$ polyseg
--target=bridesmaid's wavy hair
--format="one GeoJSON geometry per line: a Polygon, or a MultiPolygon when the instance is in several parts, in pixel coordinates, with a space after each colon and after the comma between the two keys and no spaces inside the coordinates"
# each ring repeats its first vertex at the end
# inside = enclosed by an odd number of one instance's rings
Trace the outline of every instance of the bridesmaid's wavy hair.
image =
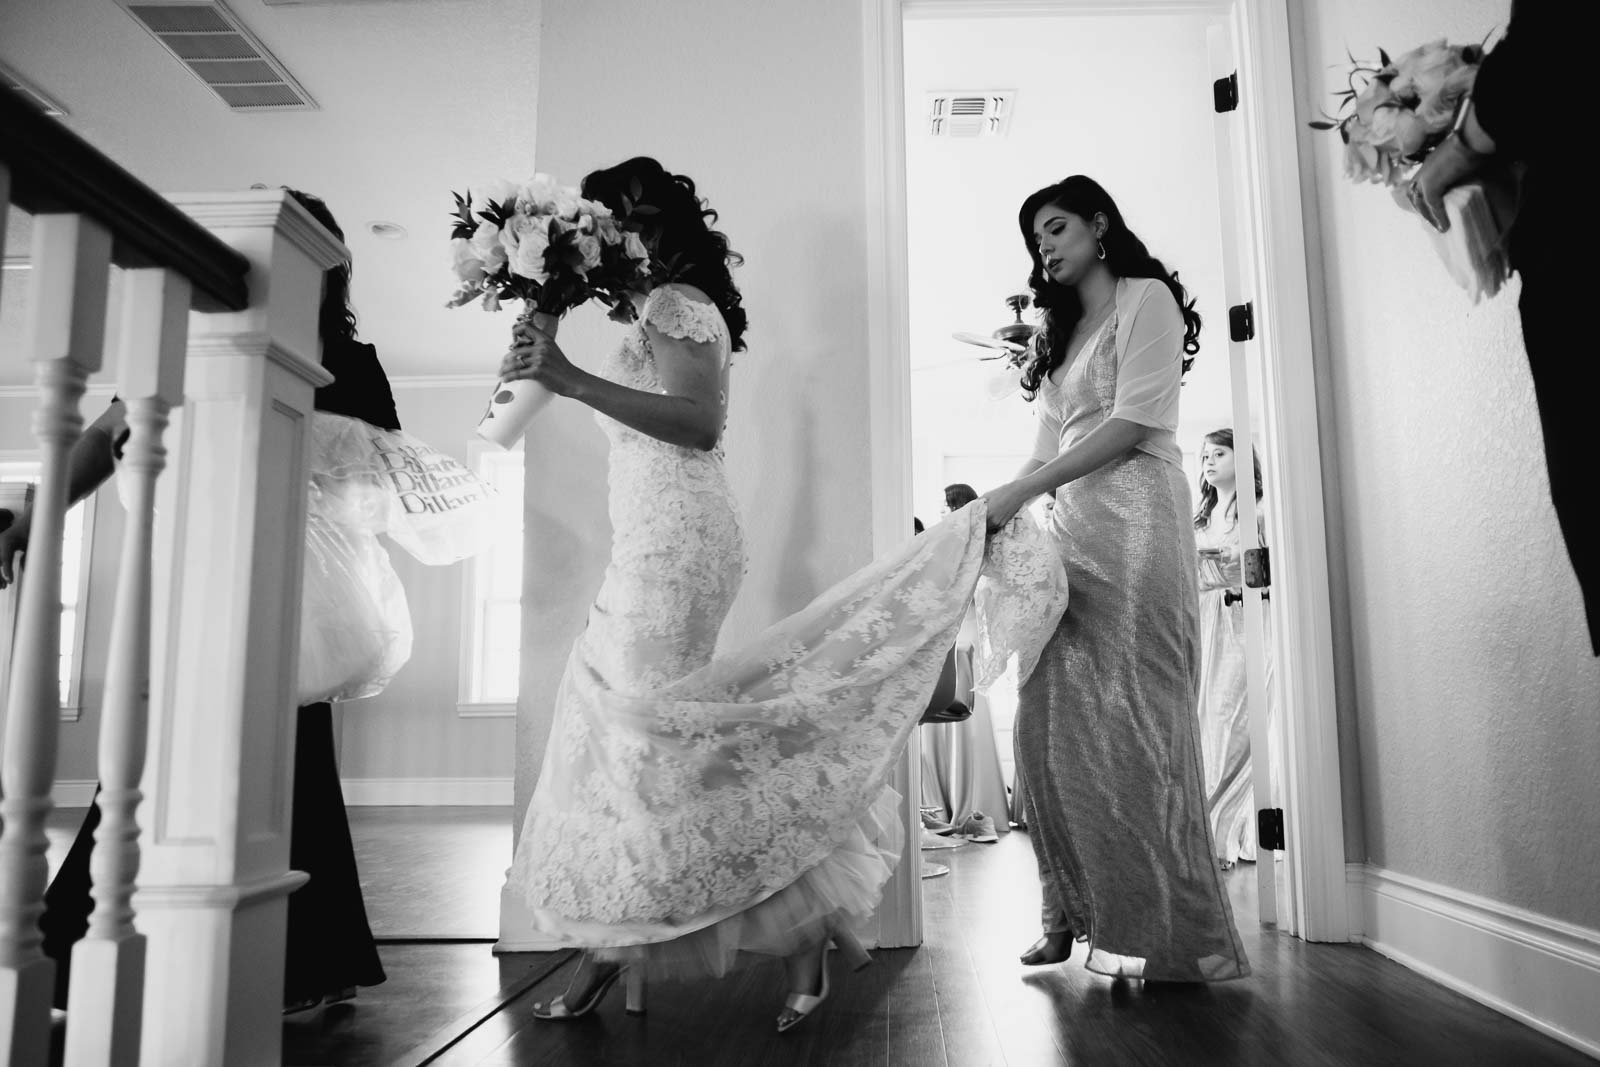
{"type": "Polygon", "coordinates": [[[633,206],[646,205],[655,209],[654,215],[638,217],[644,225],[643,238],[660,259],[678,258],[668,280],[690,284],[704,291],[719,309],[728,327],[732,351],[745,351],[743,337],[748,324],[740,293],[733,281],[730,267],[743,264],[743,257],[731,250],[727,236],[711,227],[719,214],[697,195],[695,183],[688,176],[669,172],[656,159],[640,156],[587,175],[582,181],[581,194],[587,199],[600,201],[621,217],[630,215],[624,196],[633,206]]]}
{"type": "MultiPolygon", "coordinates": [[[[1200,505],[1194,518],[1194,526],[1198,529],[1206,527],[1219,499],[1218,490],[1201,474],[1199,481],[1199,493],[1200,505]]],[[[1203,440],[1207,443],[1235,450],[1235,437],[1232,428],[1222,428],[1207,434],[1203,440]]],[[[1264,477],[1259,452],[1252,449],[1254,473],[1255,499],[1259,502],[1264,496],[1264,477]]],[[[1225,513],[1225,518],[1231,518],[1237,521],[1237,494],[1225,513]]]]}
{"type": "MultiPolygon", "coordinates": [[[[354,342],[357,331],[357,317],[350,302],[351,262],[346,260],[327,271],[325,287],[319,313],[319,337],[325,346],[334,341],[354,342]]],[[[285,186],[285,190],[321,224],[343,243],[346,237],[325,202],[319,197],[285,186]]]]}
{"type": "Polygon", "coordinates": [[[1170,272],[1128,227],[1117,205],[1101,185],[1085,175],[1074,175],[1029,195],[1019,210],[1019,225],[1032,265],[1028,281],[1035,306],[1041,309],[1041,326],[1033,341],[1034,352],[1022,375],[1021,384],[1025,398],[1032,401],[1047,376],[1065,361],[1067,344],[1084,311],[1075,287],[1059,284],[1047,276],[1033,234],[1033,221],[1040,209],[1050,204],[1090,222],[1097,213],[1105,216],[1109,226],[1101,239],[1106,265],[1117,278],[1151,278],[1163,282],[1175,298],[1185,323],[1183,373],[1187,373],[1199,348],[1201,318],[1175,272],[1170,272]]]}

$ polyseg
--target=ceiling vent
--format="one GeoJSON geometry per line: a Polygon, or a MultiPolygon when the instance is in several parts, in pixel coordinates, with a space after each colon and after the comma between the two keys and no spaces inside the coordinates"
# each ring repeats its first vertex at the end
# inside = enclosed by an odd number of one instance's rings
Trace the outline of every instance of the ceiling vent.
{"type": "Polygon", "coordinates": [[[61,104],[23,78],[7,65],[0,62],[0,81],[18,93],[46,114],[55,117],[62,117],[66,115],[66,110],[61,104]]]}
{"type": "Polygon", "coordinates": [[[1012,90],[997,91],[938,92],[929,94],[928,130],[934,137],[984,137],[1003,136],[1008,132],[1016,93],[1012,90]]]}
{"type": "Polygon", "coordinates": [[[129,14],[233,111],[315,110],[318,106],[285,68],[224,5],[214,0],[178,0],[161,3],[143,3],[136,0],[117,0],[129,14]]]}

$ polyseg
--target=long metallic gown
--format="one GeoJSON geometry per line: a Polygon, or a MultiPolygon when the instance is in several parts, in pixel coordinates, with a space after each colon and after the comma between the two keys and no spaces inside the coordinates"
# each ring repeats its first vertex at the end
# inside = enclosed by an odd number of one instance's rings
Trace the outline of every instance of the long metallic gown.
{"type": "MultiPolygon", "coordinates": [[[[1056,491],[1049,528],[1067,570],[1072,601],[1021,693],[1015,727],[1018,761],[1028,789],[1029,829],[1044,886],[1045,930],[1069,929],[1089,942],[1088,968],[1109,975],[1178,981],[1210,981],[1241,977],[1250,973],[1211,843],[1195,719],[1198,678],[1198,599],[1190,494],[1181,466],[1171,457],[1137,450],[1056,491]]],[[[1133,310],[1120,296],[1117,311],[1060,371],[1061,382],[1045,381],[1038,395],[1041,424],[1055,431],[1061,449],[1102,423],[1119,404],[1117,318],[1133,310]]],[[[1175,425],[1176,394],[1164,402],[1175,425]]]]}

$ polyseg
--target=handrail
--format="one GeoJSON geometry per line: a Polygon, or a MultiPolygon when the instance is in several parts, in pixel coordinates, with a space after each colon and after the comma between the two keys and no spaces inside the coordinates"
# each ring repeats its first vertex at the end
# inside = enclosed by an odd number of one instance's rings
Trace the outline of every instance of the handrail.
{"type": "Polygon", "coordinates": [[[112,261],[120,267],[167,267],[184,275],[192,283],[192,309],[210,312],[244,310],[248,305],[248,260],[93,146],[38,109],[13,90],[0,85],[0,163],[10,168],[11,201],[29,213],[68,212],[89,216],[107,228],[113,236],[112,261]]]}

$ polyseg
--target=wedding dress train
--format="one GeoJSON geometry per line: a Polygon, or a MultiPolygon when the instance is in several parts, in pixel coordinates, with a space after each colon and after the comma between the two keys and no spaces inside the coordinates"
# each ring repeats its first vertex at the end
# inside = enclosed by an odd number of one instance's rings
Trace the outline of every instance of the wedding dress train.
{"type": "MultiPolygon", "coordinates": [[[[508,878],[545,939],[663,970],[721,974],[740,950],[784,956],[815,942],[838,914],[862,918],[874,909],[903,848],[897,796],[885,783],[925,705],[982,574],[987,638],[980,642],[980,682],[992,681],[1008,657],[1018,656],[1025,676],[1066,607],[1065,573],[1037,526],[1021,518],[986,546],[984,503],[976,502],[820,595],[808,607],[718,657],[712,651],[744,570],[743,537],[719,447],[709,453],[667,444],[600,416],[611,443],[610,509],[614,534],[611,563],[558,690],[555,723],[508,878]]],[[[664,334],[720,346],[726,388],[727,331],[716,309],[668,288],[658,290],[602,373],[633,388],[660,390],[646,324],[664,334]]]]}

